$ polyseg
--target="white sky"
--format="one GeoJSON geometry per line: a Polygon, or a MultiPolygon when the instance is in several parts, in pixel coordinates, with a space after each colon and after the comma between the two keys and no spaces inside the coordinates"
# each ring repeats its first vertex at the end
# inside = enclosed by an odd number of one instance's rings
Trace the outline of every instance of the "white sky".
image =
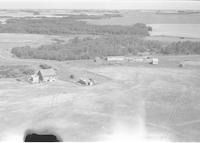
{"type": "Polygon", "coordinates": [[[200,10],[200,0],[192,1],[194,0],[0,0],[0,9],[183,9],[200,10]]]}

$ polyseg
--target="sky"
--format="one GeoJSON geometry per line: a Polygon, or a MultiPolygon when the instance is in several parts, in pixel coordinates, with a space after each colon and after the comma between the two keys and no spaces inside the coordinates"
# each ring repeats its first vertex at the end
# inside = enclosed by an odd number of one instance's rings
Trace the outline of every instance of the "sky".
{"type": "Polygon", "coordinates": [[[200,10],[200,0],[0,0],[0,9],[162,9],[175,9],[179,10],[181,9],[200,10]]]}

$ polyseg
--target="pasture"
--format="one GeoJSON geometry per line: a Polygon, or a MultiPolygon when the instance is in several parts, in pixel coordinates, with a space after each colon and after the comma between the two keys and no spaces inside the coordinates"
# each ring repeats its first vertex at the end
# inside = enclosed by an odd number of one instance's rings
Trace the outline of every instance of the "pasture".
{"type": "Polygon", "coordinates": [[[152,36],[159,36],[161,35],[178,37],[195,38],[200,38],[200,24],[150,24],[148,25],[152,27],[151,37],[152,36]]]}
{"type": "Polygon", "coordinates": [[[180,36],[182,37],[172,36],[164,36],[160,35],[156,36],[155,34],[155,36],[151,35],[153,36],[148,36],[143,39],[147,39],[146,40],[158,41],[166,43],[178,42],[178,41],[182,42],[185,41],[189,41],[196,42],[200,41],[200,38],[194,38],[184,37],[180,36]]]}
{"type": "MultiPolygon", "coordinates": [[[[200,69],[195,66],[182,68],[178,67],[178,63],[186,59],[196,60],[200,60],[200,56],[159,56],[160,61],[159,65],[138,64],[122,65],[124,64],[108,65],[95,64],[91,61],[74,61],[64,62],[48,61],[49,64],[57,68],[59,78],[56,82],[43,84],[31,84],[24,82],[19,82],[12,79],[0,79],[0,94],[1,104],[0,113],[1,121],[0,126],[5,129],[1,131],[1,141],[5,141],[12,137],[20,141],[23,139],[23,134],[27,129],[42,130],[52,130],[61,136],[64,141],[112,141],[118,136],[131,137],[132,140],[143,140],[152,141],[156,140],[173,141],[200,141],[198,134],[199,127],[198,125],[200,116],[199,97],[200,76],[199,71],[200,69]],[[95,78],[100,79],[98,84],[94,86],[88,87],[81,86],[68,81],[69,73],[78,74],[88,73],[95,78]]],[[[30,59],[21,61],[32,64],[30,59]]]]}
{"type": "MultiPolygon", "coordinates": [[[[120,141],[119,137],[129,139],[132,141],[200,141],[199,133],[200,125],[200,102],[199,98],[200,88],[200,55],[168,56],[157,56],[159,63],[158,65],[153,65],[141,63],[125,63],[115,64],[95,63],[91,60],[65,61],[59,62],[59,61],[35,59],[19,59],[11,55],[10,51],[13,47],[22,46],[30,46],[36,48],[41,45],[54,43],[60,40],[66,42],[70,39],[76,37],[94,37],[94,35],[48,35],[26,34],[14,34],[0,33],[0,65],[12,65],[16,66],[25,65],[34,67],[38,67],[41,63],[49,65],[56,69],[58,80],[51,83],[47,83],[31,84],[24,81],[18,81],[14,78],[0,78],[0,124],[1,130],[0,142],[13,141],[22,142],[24,137],[24,133],[29,129],[40,131],[49,130],[55,132],[65,141],[120,141]],[[69,80],[71,73],[77,77],[86,76],[93,78],[98,83],[94,86],[81,86],[69,80]],[[178,67],[181,62],[188,63],[183,67],[178,67]]],[[[195,13],[186,15],[172,14],[157,14],[153,11],[122,11],[125,17],[96,20],[87,20],[87,22],[94,24],[105,24],[130,25],[136,22],[142,22],[150,24],[170,24],[180,26],[179,32],[185,30],[181,23],[193,24],[198,27],[199,22],[199,13],[195,13]]],[[[178,32],[173,30],[164,37],[162,33],[168,28],[166,25],[161,33],[156,34],[161,36],[145,37],[149,40],[160,40],[166,42],[190,40],[198,40],[199,32],[194,28],[189,30],[191,35],[183,35],[192,37],[196,34],[198,38],[191,38],[179,39],[178,32]],[[174,37],[168,37],[172,32],[174,37]]]]}

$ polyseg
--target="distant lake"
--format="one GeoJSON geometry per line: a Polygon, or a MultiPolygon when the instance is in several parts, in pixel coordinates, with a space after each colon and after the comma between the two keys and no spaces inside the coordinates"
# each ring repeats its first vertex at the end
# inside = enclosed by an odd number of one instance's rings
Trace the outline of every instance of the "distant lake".
{"type": "Polygon", "coordinates": [[[170,36],[187,37],[196,38],[200,38],[200,24],[149,24],[147,25],[152,26],[153,30],[151,34],[153,36],[163,35],[166,36],[170,36]]]}

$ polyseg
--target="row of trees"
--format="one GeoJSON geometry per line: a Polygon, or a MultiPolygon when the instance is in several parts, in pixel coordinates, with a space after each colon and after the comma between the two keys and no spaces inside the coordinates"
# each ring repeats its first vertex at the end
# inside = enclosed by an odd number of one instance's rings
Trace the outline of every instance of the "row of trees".
{"type": "Polygon", "coordinates": [[[189,41],[181,42],[176,42],[167,44],[167,45],[157,41],[150,41],[144,40],[139,37],[135,36],[121,36],[109,36],[97,38],[96,39],[86,38],[83,39],[75,38],[69,41],[69,43],[65,44],[58,43],[50,45],[43,45],[38,48],[24,47],[17,47],[12,49],[12,53],[18,57],[23,58],[34,58],[38,59],[57,60],[61,61],[65,60],[69,60],[88,59],[93,58],[97,56],[106,56],[129,55],[136,55],[142,52],[148,52],[154,54],[200,54],[200,42],[193,42],[189,41]]]}
{"type": "Polygon", "coordinates": [[[29,18],[9,19],[6,24],[0,24],[0,33],[24,33],[45,34],[104,34],[102,35],[112,34],[119,35],[117,34],[124,35],[136,35],[145,36],[149,35],[149,28],[145,24],[139,23],[136,24],[131,26],[109,25],[94,25],[88,24],[84,21],[80,21],[76,19],[68,17],[61,18],[57,18],[53,17],[55,18],[41,18],[37,19],[29,18]]]}

